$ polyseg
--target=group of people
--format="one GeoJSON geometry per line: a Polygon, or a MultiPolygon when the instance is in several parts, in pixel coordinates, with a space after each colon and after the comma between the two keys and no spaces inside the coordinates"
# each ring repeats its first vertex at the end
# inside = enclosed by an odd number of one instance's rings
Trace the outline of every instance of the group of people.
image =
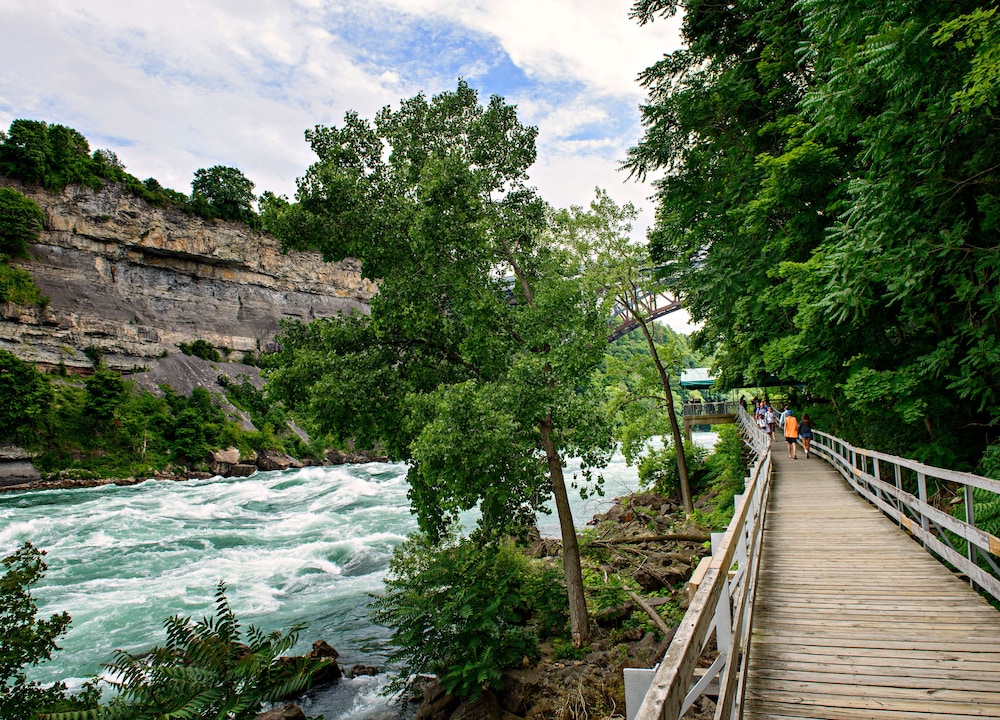
{"type": "MultiPolygon", "coordinates": [[[[803,415],[801,421],[797,418],[792,410],[786,405],[780,415],[776,415],[773,408],[768,400],[755,397],[752,401],[753,405],[753,410],[752,414],[758,427],[772,438],[776,429],[781,429],[788,445],[788,456],[793,459],[797,459],[797,441],[801,438],[806,459],[809,457],[812,434],[812,422],[807,413],[803,415]]],[[[749,411],[745,404],[745,400],[741,397],[741,405],[749,411]]]]}

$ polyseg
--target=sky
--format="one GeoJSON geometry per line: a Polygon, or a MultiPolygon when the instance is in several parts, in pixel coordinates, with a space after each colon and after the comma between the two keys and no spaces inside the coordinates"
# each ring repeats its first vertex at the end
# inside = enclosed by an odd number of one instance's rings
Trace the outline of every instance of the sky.
{"type": "MultiPolygon", "coordinates": [[[[680,45],[679,18],[661,19],[643,27],[629,17],[629,0],[0,0],[0,129],[21,118],[68,125],[87,137],[92,149],[112,149],[131,174],[188,194],[195,170],[220,165],[239,168],[255,185],[256,194],[268,190],[294,199],[295,182],[315,159],[303,135],[315,125],[339,125],[348,110],[370,119],[380,109],[422,92],[428,96],[455,88],[460,77],[478,91],[482,103],[495,93],[517,107],[519,120],[538,127],[538,158],[529,180],[553,206],[587,205],[601,186],[618,203],[632,202],[640,211],[635,235],[642,238],[655,213],[651,185],[630,181],[620,167],[629,149],[643,135],[638,108],[645,96],[637,74],[680,45]]],[[[684,333],[690,331],[684,311],[667,316],[668,323],[684,333]]]]}

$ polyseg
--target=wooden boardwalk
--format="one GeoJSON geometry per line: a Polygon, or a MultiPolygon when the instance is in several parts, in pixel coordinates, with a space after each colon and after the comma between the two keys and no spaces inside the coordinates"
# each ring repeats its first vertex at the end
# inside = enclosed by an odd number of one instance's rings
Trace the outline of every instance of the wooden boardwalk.
{"type": "Polygon", "coordinates": [[[817,457],[788,459],[784,442],[774,444],[774,480],[766,523],[751,641],[743,718],[823,718],[833,720],[964,718],[1000,718],[1000,613],[854,492],[828,464],[817,457]]]}

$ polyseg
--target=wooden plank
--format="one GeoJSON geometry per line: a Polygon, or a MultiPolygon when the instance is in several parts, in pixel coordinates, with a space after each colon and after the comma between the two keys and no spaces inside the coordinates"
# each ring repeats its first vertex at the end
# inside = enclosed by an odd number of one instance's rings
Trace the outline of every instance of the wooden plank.
{"type": "MultiPolygon", "coordinates": [[[[996,684],[986,684],[955,672],[948,676],[936,678],[899,674],[880,674],[877,670],[871,673],[847,672],[840,666],[841,672],[826,671],[820,666],[812,666],[807,670],[801,670],[785,668],[766,668],[756,664],[750,672],[750,677],[772,683],[790,684],[797,683],[845,685],[854,691],[857,687],[890,687],[928,690],[932,688],[942,687],[943,683],[928,683],[929,680],[948,680],[947,686],[950,690],[977,692],[993,687],[994,701],[1000,701],[1000,687],[996,684]]],[[[990,681],[998,679],[1000,675],[993,673],[981,673],[990,681]]]]}
{"type": "Polygon", "coordinates": [[[774,482],[766,521],[746,685],[744,718],[820,718],[826,720],[922,720],[932,718],[1000,718],[1000,613],[861,497],[826,462],[797,462],[774,456],[774,482]]]}
{"type": "Polygon", "coordinates": [[[858,709],[834,707],[806,706],[796,703],[760,702],[754,701],[747,704],[744,720],[800,720],[804,719],[815,720],[981,720],[982,714],[971,715],[954,713],[946,715],[933,711],[899,711],[888,708],[878,709],[858,709]]]}
{"type": "Polygon", "coordinates": [[[818,684],[803,684],[799,688],[789,689],[752,682],[747,689],[747,704],[754,701],[781,702],[811,707],[851,708],[872,711],[887,709],[908,712],[920,712],[935,711],[946,716],[957,714],[993,718],[1000,718],[1000,700],[993,701],[984,693],[949,693],[947,700],[941,691],[935,694],[929,692],[887,688],[854,688],[841,690],[837,686],[818,684]],[[820,688],[830,690],[834,692],[821,692],[820,688]]]}

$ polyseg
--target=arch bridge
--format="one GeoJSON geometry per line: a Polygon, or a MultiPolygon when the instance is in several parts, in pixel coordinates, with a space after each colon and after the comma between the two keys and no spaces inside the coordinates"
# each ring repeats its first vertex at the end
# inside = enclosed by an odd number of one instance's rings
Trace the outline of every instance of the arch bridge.
{"type": "Polygon", "coordinates": [[[690,605],[657,669],[625,669],[628,720],[676,720],[699,702],[699,718],[714,708],[715,719],[928,720],[932,718],[1000,718],[1000,539],[976,519],[974,508],[1000,501],[1000,481],[935,467],[853,446],[834,436],[815,431],[809,458],[799,446],[794,460],[782,438],[776,450],[742,408],[735,410],[742,436],[756,458],[728,529],[712,538],[713,554],[702,561],[690,581],[690,605]],[[700,702],[702,695],[713,695],[715,704],[700,702]]]}

